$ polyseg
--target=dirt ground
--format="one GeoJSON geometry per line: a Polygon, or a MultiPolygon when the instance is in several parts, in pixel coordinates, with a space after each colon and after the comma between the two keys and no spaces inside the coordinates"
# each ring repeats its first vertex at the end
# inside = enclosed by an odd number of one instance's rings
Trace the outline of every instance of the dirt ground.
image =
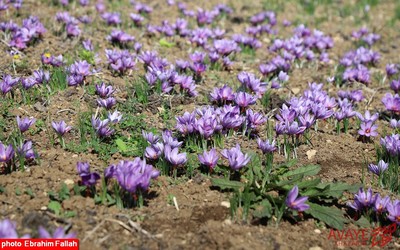
{"type": "MultiPolygon", "coordinates": [[[[330,229],[311,219],[294,224],[284,221],[277,227],[256,223],[236,221],[230,217],[229,194],[212,188],[209,177],[196,170],[193,178],[181,177],[177,179],[162,176],[153,182],[143,208],[119,209],[115,206],[96,205],[93,198],[74,195],[62,202],[63,211],[73,211],[77,214],[70,218],[55,215],[47,209],[50,191],[59,191],[64,183],[72,192],[73,184],[79,181],[75,166],[78,161],[88,161],[93,170],[103,173],[106,167],[123,159],[118,152],[105,162],[95,152],[78,153],[62,149],[58,144],[52,146],[48,134],[51,120],[64,120],[73,127],[78,127],[78,113],[95,110],[95,98],[84,91],[82,87],[68,89],[50,97],[50,101],[44,105],[16,105],[4,119],[8,127],[2,133],[8,135],[16,115],[31,116],[45,121],[45,127],[35,134],[28,134],[40,156],[40,163],[32,165],[24,172],[19,171],[0,176],[0,185],[4,190],[0,195],[0,219],[8,218],[17,222],[20,235],[27,233],[34,235],[39,225],[52,229],[61,226],[69,227],[71,232],[76,232],[82,249],[308,249],[312,250],[337,248],[336,242],[328,239],[330,229]],[[176,206],[171,198],[176,197],[176,206]],[[25,190],[31,190],[34,196],[25,190]]],[[[283,101],[293,95],[300,95],[310,81],[322,82],[334,72],[334,67],[345,52],[354,47],[350,38],[351,32],[364,26],[381,35],[381,39],[373,48],[381,54],[381,60],[374,72],[383,74],[387,63],[400,63],[400,20],[393,25],[389,24],[394,15],[396,0],[383,1],[369,10],[369,20],[359,20],[359,10],[347,16],[340,16],[338,10],[344,3],[354,7],[357,1],[333,1],[331,8],[318,4],[313,15],[306,14],[299,1],[276,1],[269,6],[268,1],[256,1],[251,3],[243,0],[219,1],[211,0],[201,3],[187,2],[188,8],[195,10],[197,6],[208,10],[218,3],[226,3],[234,9],[234,13],[217,24],[229,34],[244,32],[250,16],[264,9],[277,10],[279,37],[290,37],[293,26],[285,27],[281,24],[284,19],[300,24],[304,23],[311,29],[316,28],[331,36],[335,44],[329,52],[331,63],[324,65],[312,65],[292,70],[288,86],[275,91],[275,95],[283,101]]],[[[47,51],[54,55],[60,54],[73,56],[81,41],[90,38],[97,47],[104,68],[98,77],[112,83],[118,89],[115,95],[121,104],[131,95],[126,86],[126,79],[131,80],[144,72],[139,62],[138,69],[125,79],[113,75],[106,69],[104,49],[112,47],[105,39],[112,28],[105,25],[96,12],[92,3],[87,7],[79,7],[75,0],[69,11],[76,16],[86,14],[93,17],[93,24],[84,26],[82,37],[70,39],[55,35],[54,15],[63,9],[46,1],[25,1],[18,17],[13,9],[1,13],[0,22],[11,18],[18,23],[30,14],[38,16],[48,31],[40,42],[22,52],[29,66],[16,72],[18,76],[25,76],[41,66],[40,55],[47,51]]],[[[362,182],[362,169],[366,167],[366,162],[375,161],[375,144],[379,144],[379,137],[367,144],[357,140],[357,129],[354,120],[348,134],[337,135],[332,124],[323,121],[319,126],[319,131],[310,133],[312,145],[301,145],[298,150],[298,164],[318,164],[323,168],[319,175],[324,181],[335,182],[340,181],[353,184],[362,182]],[[310,157],[306,154],[314,149],[316,154],[310,157]]],[[[260,38],[263,44],[254,57],[244,54],[239,54],[231,71],[214,71],[205,75],[198,89],[200,96],[178,101],[171,107],[171,124],[175,124],[173,117],[205,104],[205,98],[213,87],[228,83],[237,86],[236,74],[244,70],[258,74],[258,65],[273,57],[267,49],[273,37],[265,36],[260,38]]],[[[122,29],[132,35],[143,44],[143,50],[153,49],[171,62],[187,56],[196,49],[182,37],[169,38],[178,46],[167,48],[160,46],[159,39],[146,36],[142,29],[127,27],[122,29]]],[[[367,99],[359,106],[360,112],[367,109],[378,112],[385,110],[380,98],[389,90],[388,83],[382,85],[375,78],[369,86],[358,84],[346,85],[344,89],[362,89],[367,99]]],[[[146,1],[155,11],[147,17],[150,24],[159,25],[164,20],[174,21],[180,15],[176,6],[167,6],[164,0],[146,1]]],[[[143,114],[145,127],[165,129],[164,119],[155,104],[144,108],[136,107],[136,113],[126,115],[143,114]]],[[[4,44],[0,44],[0,72],[15,74],[12,67],[13,58],[4,44]]],[[[238,136],[226,140],[225,147],[233,146],[238,140],[246,151],[260,152],[255,141],[238,136]]],[[[129,13],[136,11],[126,2],[126,7],[122,4],[111,7],[121,12],[124,21],[129,23],[129,13]]],[[[77,132],[73,130],[66,136],[65,141],[79,141],[77,132]]],[[[387,120],[379,119],[378,124],[381,133],[389,128],[387,120]]],[[[400,249],[400,239],[396,238],[385,248],[400,249]]],[[[332,96],[336,96],[337,86],[329,85],[323,87],[332,96]]],[[[284,157],[275,153],[276,162],[284,161],[284,157]]],[[[370,175],[366,174],[365,184],[369,185],[370,175]]],[[[260,105],[254,108],[269,113],[260,105]]],[[[345,249],[364,249],[354,246],[345,249]]],[[[356,228],[353,224],[345,228],[356,228]]],[[[112,1],[105,1],[110,6],[112,1]]],[[[342,204],[345,210],[345,200],[342,204]]]]}

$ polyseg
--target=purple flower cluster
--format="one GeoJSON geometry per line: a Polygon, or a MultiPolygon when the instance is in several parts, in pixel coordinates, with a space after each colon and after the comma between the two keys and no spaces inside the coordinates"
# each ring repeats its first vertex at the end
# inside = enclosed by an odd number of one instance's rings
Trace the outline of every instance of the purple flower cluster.
{"type": "Polygon", "coordinates": [[[331,37],[324,35],[324,33],[318,30],[311,31],[303,25],[299,25],[294,31],[294,35],[290,38],[285,40],[275,39],[272,45],[269,49],[272,52],[279,53],[272,60],[265,64],[261,64],[259,68],[260,72],[265,76],[273,75],[283,71],[287,72],[291,68],[291,64],[296,60],[300,60],[304,59],[308,61],[315,60],[317,57],[321,62],[328,63],[329,59],[327,51],[333,47],[333,41],[331,37]]]}
{"type": "Polygon", "coordinates": [[[20,79],[19,77],[15,78],[13,78],[9,75],[3,75],[2,81],[1,79],[0,81],[0,90],[3,95],[5,95],[12,90],[14,86],[15,86],[19,83],[20,79]]]}
{"type": "Polygon", "coordinates": [[[343,74],[343,81],[355,81],[363,83],[367,85],[370,83],[370,74],[369,69],[366,67],[370,65],[375,65],[379,62],[380,56],[379,52],[374,52],[373,50],[362,47],[360,47],[356,50],[347,52],[340,61],[340,64],[346,68],[343,74]]]}
{"type": "Polygon", "coordinates": [[[79,20],[76,18],[72,16],[67,12],[58,12],[56,15],[56,20],[59,22],[64,24],[64,28],[66,32],[67,36],[71,37],[75,37],[79,36],[82,32],[78,24],[79,24],[79,20]]]}
{"type": "Polygon", "coordinates": [[[106,49],[105,51],[106,55],[110,68],[116,72],[117,72],[122,75],[123,74],[129,70],[131,70],[135,68],[136,63],[133,56],[129,51],[125,50],[120,51],[118,50],[110,50],[106,49]]]}
{"type": "Polygon", "coordinates": [[[178,166],[186,164],[187,158],[186,153],[179,153],[179,147],[183,144],[175,138],[171,135],[173,134],[167,130],[163,131],[161,141],[159,136],[155,135],[152,132],[148,133],[144,131],[142,133],[145,140],[150,144],[145,150],[145,157],[151,160],[156,160],[163,156],[165,160],[174,166],[178,166]]]}
{"type": "Polygon", "coordinates": [[[397,94],[393,95],[390,93],[386,93],[384,97],[382,98],[382,102],[387,110],[393,112],[400,112],[400,96],[397,94]]]}
{"type": "Polygon", "coordinates": [[[256,132],[260,126],[266,122],[266,118],[261,114],[248,109],[244,115],[241,113],[240,106],[224,105],[224,107],[216,108],[208,106],[197,109],[191,113],[186,112],[181,116],[176,117],[177,122],[176,127],[177,130],[184,135],[198,134],[203,138],[208,139],[213,135],[222,132],[226,132],[230,130],[237,130],[243,126],[252,131],[256,132]]]}
{"type": "Polygon", "coordinates": [[[45,53],[41,55],[41,60],[43,64],[50,65],[54,67],[59,67],[63,65],[64,64],[63,60],[63,56],[62,55],[56,56],[54,56],[49,53],[45,53]]]}
{"type": "MultiPolygon", "coordinates": [[[[161,85],[161,92],[168,93],[172,91],[175,85],[179,85],[182,94],[187,94],[190,96],[197,96],[198,94],[196,87],[195,81],[192,76],[188,75],[180,74],[176,71],[175,65],[171,64],[165,59],[158,57],[156,52],[150,51],[143,51],[139,57],[139,58],[144,64],[146,72],[145,77],[147,83],[151,86],[161,85]]],[[[192,65],[187,62],[182,63],[178,62],[176,63],[180,65],[180,71],[183,72],[187,69],[192,66],[199,72],[205,71],[205,65],[199,61],[204,60],[205,54],[195,53],[190,56],[195,61],[192,65]]]]}
{"type": "Polygon", "coordinates": [[[374,195],[370,187],[367,191],[362,190],[364,188],[360,188],[359,192],[354,196],[354,202],[348,204],[348,206],[359,212],[363,212],[368,211],[372,209],[377,215],[381,215],[385,218],[399,225],[400,225],[400,201],[396,199],[392,202],[389,196],[381,197],[379,193],[377,193],[374,195]]]}
{"type": "Polygon", "coordinates": [[[380,143],[382,146],[391,156],[396,157],[400,155],[400,135],[398,134],[391,134],[393,135],[388,135],[380,139],[380,143]]]}
{"type": "Polygon", "coordinates": [[[135,39],[136,38],[128,34],[121,30],[112,30],[111,34],[105,38],[113,44],[117,44],[121,46],[124,46],[131,42],[133,42],[135,39]]]}
{"type": "Polygon", "coordinates": [[[91,74],[90,67],[91,66],[87,61],[83,60],[84,61],[77,61],[75,62],[67,68],[68,75],[67,76],[67,81],[69,86],[76,86],[82,84],[84,84],[86,77],[90,75],[91,74]]]}
{"type": "Polygon", "coordinates": [[[40,85],[46,83],[48,83],[50,80],[50,73],[41,69],[37,70],[35,70],[32,75],[33,76],[26,77],[21,79],[21,83],[24,89],[28,89],[36,85],[40,85]]]}
{"type": "MultiPolygon", "coordinates": [[[[277,124],[275,125],[275,129],[278,135],[280,134],[297,135],[303,134],[305,130],[313,126],[316,120],[324,120],[334,115],[334,109],[337,105],[335,98],[329,96],[326,92],[322,90],[322,84],[310,83],[308,88],[300,98],[294,97],[287,102],[289,106],[284,103],[280,111],[276,116],[277,120],[277,124]]],[[[347,109],[346,115],[349,115],[351,108],[351,102],[345,107],[344,102],[339,102],[339,106],[341,110],[347,109]]]]}
{"type": "Polygon", "coordinates": [[[91,122],[92,126],[96,132],[97,135],[101,138],[110,137],[113,133],[114,135],[115,130],[109,126],[111,121],[109,118],[102,120],[99,118],[97,118],[93,115],[91,119],[91,122]]]}
{"type": "Polygon", "coordinates": [[[150,180],[158,177],[160,173],[158,170],[154,169],[152,165],[147,164],[146,161],[141,159],[138,157],[131,161],[120,161],[118,164],[109,166],[105,171],[105,179],[113,178],[117,180],[119,185],[125,190],[131,193],[136,193],[138,190],[145,191],[149,188],[150,184],[150,180]]]}
{"type": "Polygon", "coordinates": [[[99,180],[101,178],[99,174],[95,172],[90,172],[90,167],[89,163],[85,162],[78,162],[77,165],[77,171],[79,175],[81,178],[81,184],[88,187],[95,185],[98,179],[99,180]]]}
{"type": "Polygon", "coordinates": [[[352,37],[357,41],[362,41],[371,46],[379,40],[380,40],[381,36],[377,34],[371,33],[369,31],[366,27],[363,27],[356,31],[353,31],[352,33],[352,37]]]}
{"type": "Polygon", "coordinates": [[[121,24],[122,21],[121,20],[120,13],[114,12],[113,13],[109,12],[103,12],[105,13],[101,14],[101,18],[109,25],[116,25],[121,24]]]}
{"type": "Polygon", "coordinates": [[[1,27],[3,31],[9,31],[11,34],[11,40],[9,41],[9,45],[18,49],[21,50],[25,49],[31,44],[42,37],[46,30],[42,24],[37,17],[31,16],[22,21],[22,26],[20,27],[13,23],[1,23],[0,27],[1,27]]]}

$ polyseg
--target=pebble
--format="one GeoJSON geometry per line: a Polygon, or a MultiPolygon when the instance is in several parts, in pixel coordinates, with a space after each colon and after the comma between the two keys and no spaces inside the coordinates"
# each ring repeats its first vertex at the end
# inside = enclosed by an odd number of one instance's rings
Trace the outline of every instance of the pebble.
{"type": "Polygon", "coordinates": [[[313,231],[317,234],[321,234],[321,230],[320,229],[316,229],[313,231]]]}
{"type": "Polygon", "coordinates": [[[309,250],[322,250],[324,249],[318,246],[313,247],[309,248],[309,250]]]}
{"type": "Polygon", "coordinates": [[[227,219],[223,221],[223,224],[228,225],[232,225],[232,221],[229,219],[227,219]]]}
{"type": "Polygon", "coordinates": [[[230,208],[230,202],[228,201],[222,201],[220,205],[227,208],[230,208]]]}
{"type": "Polygon", "coordinates": [[[75,182],[71,179],[67,179],[63,182],[67,185],[73,185],[75,182]]]}
{"type": "Polygon", "coordinates": [[[46,211],[48,209],[46,208],[48,207],[44,206],[40,208],[41,210],[46,211]]]}
{"type": "Polygon", "coordinates": [[[311,150],[309,150],[305,153],[307,154],[307,158],[310,160],[314,158],[316,154],[317,150],[313,149],[311,150]]]}

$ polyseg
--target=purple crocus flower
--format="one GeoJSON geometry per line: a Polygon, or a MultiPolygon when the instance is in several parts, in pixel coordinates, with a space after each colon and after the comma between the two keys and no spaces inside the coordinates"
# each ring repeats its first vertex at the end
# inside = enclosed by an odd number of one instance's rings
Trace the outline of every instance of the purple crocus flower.
{"type": "Polygon", "coordinates": [[[155,135],[151,132],[147,133],[147,132],[143,130],[142,133],[143,138],[149,143],[153,145],[154,144],[155,144],[160,140],[160,136],[156,135],[155,135]]]}
{"type": "Polygon", "coordinates": [[[253,110],[249,109],[245,111],[246,112],[247,128],[257,131],[258,128],[267,121],[267,118],[265,116],[258,112],[253,112],[253,110]]]}
{"type": "Polygon", "coordinates": [[[14,156],[14,149],[12,145],[11,144],[6,147],[1,141],[0,144],[0,162],[9,162],[14,156]]]}
{"type": "Polygon", "coordinates": [[[187,159],[186,153],[178,153],[179,148],[177,147],[172,149],[170,145],[168,144],[166,144],[164,148],[164,153],[166,160],[172,164],[172,165],[177,166],[182,165],[186,163],[187,159]]]}
{"type": "Polygon", "coordinates": [[[257,142],[258,146],[264,154],[269,153],[271,153],[277,150],[277,147],[275,145],[275,141],[274,139],[271,143],[270,140],[268,140],[264,141],[259,138],[258,137],[257,142]]]}
{"type": "Polygon", "coordinates": [[[82,180],[81,181],[82,185],[87,186],[92,186],[96,184],[97,180],[98,180],[101,178],[99,174],[95,172],[90,172],[90,167],[89,163],[85,162],[78,162],[77,165],[77,170],[82,180]]]}
{"type": "Polygon", "coordinates": [[[396,79],[398,80],[392,80],[390,84],[390,88],[396,93],[399,92],[400,88],[400,79],[396,79]]]}
{"type": "Polygon", "coordinates": [[[358,134],[367,137],[374,137],[378,135],[378,133],[376,131],[377,127],[378,129],[377,125],[374,125],[373,122],[362,122],[360,126],[361,127],[359,131],[358,129],[358,134]]]}
{"type": "Polygon", "coordinates": [[[400,120],[392,119],[390,121],[390,126],[393,128],[400,128],[400,120]]]}
{"type": "Polygon", "coordinates": [[[217,164],[219,157],[215,148],[214,148],[209,151],[204,151],[203,154],[199,154],[198,157],[200,163],[206,166],[211,170],[212,169],[214,169],[217,164]]]}
{"type": "Polygon", "coordinates": [[[368,208],[370,206],[375,202],[371,188],[368,189],[366,193],[363,189],[364,188],[360,188],[357,194],[355,194],[354,201],[353,203],[348,203],[348,205],[357,211],[360,211],[364,209],[364,208],[368,208]]]}
{"type": "Polygon", "coordinates": [[[252,105],[256,103],[257,98],[245,92],[238,92],[235,96],[235,102],[239,107],[244,108],[249,107],[247,106],[252,105]]]}
{"type": "Polygon", "coordinates": [[[117,102],[115,98],[113,97],[109,97],[105,99],[99,98],[97,99],[97,103],[99,107],[103,107],[107,109],[107,110],[111,109],[114,105],[116,105],[117,102]]]}
{"type": "Polygon", "coordinates": [[[123,115],[122,114],[122,113],[117,110],[116,109],[113,113],[109,112],[108,111],[107,117],[109,121],[113,123],[117,123],[121,121],[123,115]]]}
{"type": "Polygon", "coordinates": [[[210,95],[210,98],[212,102],[223,103],[227,104],[226,103],[234,100],[235,99],[235,95],[231,87],[224,85],[223,87],[219,88],[214,88],[210,95]]]}
{"type": "Polygon", "coordinates": [[[395,94],[394,96],[390,93],[386,93],[384,97],[382,98],[382,102],[385,106],[388,111],[399,112],[400,112],[400,98],[398,94],[395,94]]]}
{"type": "Polygon", "coordinates": [[[63,135],[68,132],[73,128],[71,127],[66,125],[65,121],[58,122],[54,122],[53,120],[52,125],[53,128],[59,136],[63,136],[63,135]]]}
{"type": "Polygon", "coordinates": [[[214,47],[217,53],[221,55],[222,56],[227,56],[232,53],[240,50],[240,49],[236,42],[232,40],[224,39],[220,40],[214,40],[214,47]]]}
{"type": "Polygon", "coordinates": [[[386,211],[387,211],[387,206],[390,202],[390,197],[388,196],[384,197],[386,198],[381,198],[380,194],[378,193],[377,193],[374,198],[375,202],[374,201],[374,206],[373,208],[375,212],[381,214],[386,211]]]}
{"type": "Polygon", "coordinates": [[[115,89],[110,85],[106,85],[103,81],[100,85],[98,84],[95,85],[96,90],[96,94],[97,94],[102,98],[107,98],[111,96],[115,91],[115,89]]]}
{"type": "Polygon", "coordinates": [[[92,125],[96,132],[99,137],[108,137],[112,135],[112,134],[116,131],[108,126],[108,125],[110,121],[109,119],[102,120],[93,116],[92,115],[91,121],[92,125]]]}
{"type": "Polygon", "coordinates": [[[36,154],[33,149],[32,142],[32,141],[28,140],[30,141],[25,141],[21,146],[17,148],[18,155],[22,156],[23,157],[28,160],[30,160],[35,159],[37,155],[36,154]]]}
{"type": "Polygon", "coordinates": [[[1,221],[0,222],[0,239],[15,239],[19,238],[17,232],[16,227],[16,223],[8,219],[6,219],[1,221]]]}
{"type": "Polygon", "coordinates": [[[26,117],[22,119],[18,116],[17,115],[17,119],[16,117],[18,127],[21,133],[23,133],[29,129],[36,121],[36,119],[34,118],[30,118],[26,117]]]}
{"type": "Polygon", "coordinates": [[[145,152],[144,154],[147,159],[155,160],[159,159],[159,158],[162,154],[164,150],[164,144],[160,142],[158,142],[156,143],[151,145],[147,147],[146,146],[145,152]]]}
{"type": "Polygon", "coordinates": [[[380,160],[377,165],[373,164],[372,163],[368,165],[368,170],[373,173],[379,176],[386,171],[389,165],[389,164],[385,162],[382,160],[380,160]]]}
{"type": "Polygon", "coordinates": [[[311,207],[307,204],[304,203],[308,200],[308,197],[306,196],[301,197],[303,196],[298,197],[299,193],[298,187],[296,184],[289,192],[287,197],[285,201],[286,206],[291,209],[300,212],[304,211],[309,209],[311,207]]]}
{"type": "Polygon", "coordinates": [[[121,23],[122,22],[120,17],[120,13],[114,12],[115,13],[106,12],[101,15],[101,16],[104,21],[109,25],[117,25],[121,23]]]}
{"type": "Polygon", "coordinates": [[[235,144],[237,145],[233,148],[229,149],[223,149],[221,153],[224,158],[228,159],[230,168],[234,170],[238,170],[242,168],[249,163],[249,162],[251,158],[247,154],[243,154],[243,152],[242,152],[239,144],[235,144]]]}
{"type": "Polygon", "coordinates": [[[53,233],[53,235],[50,234],[44,227],[40,226],[38,231],[39,233],[39,238],[44,239],[72,239],[76,237],[76,235],[77,234],[73,233],[66,234],[63,227],[58,227],[53,233]]]}
{"type": "Polygon", "coordinates": [[[193,113],[186,112],[182,115],[184,116],[179,116],[175,118],[177,122],[176,125],[176,129],[184,135],[190,134],[194,132],[196,123],[196,115],[193,111],[193,113]]]}
{"type": "Polygon", "coordinates": [[[398,73],[399,71],[399,65],[393,64],[387,64],[386,67],[386,73],[388,77],[390,77],[398,73]]]}
{"type": "Polygon", "coordinates": [[[396,199],[395,201],[391,202],[388,203],[386,207],[387,209],[388,214],[387,217],[389,220],[397,224],[398,225],[400,225],[400,201],[396,199]]]}
{"type": "Polygon", "coordinates": [[[112,169],[108,170],[108,176],[116,178],[120,186],[127,191],[131,193],[135,193],[138,189],[145,191],[149,188],[150,184],[150,180],[158,177],[160,173],[159,171],[154,169],[151,165],[147,164],[145,160],[142,160],[138,157],[131,161],[122,161],[118,164],[112,169]]]}
{"type": "Polygon", "coordinates": [[[366,111],[364,116],[358,112],[356,112],[356,116],[360,119],[360,121],[365,123],[369,122],[373,122],[372,123],[376,121],[379,117],[379,113],[375,113],[372,117],[370,113],[368,109],[367,111],[366,111]]]}

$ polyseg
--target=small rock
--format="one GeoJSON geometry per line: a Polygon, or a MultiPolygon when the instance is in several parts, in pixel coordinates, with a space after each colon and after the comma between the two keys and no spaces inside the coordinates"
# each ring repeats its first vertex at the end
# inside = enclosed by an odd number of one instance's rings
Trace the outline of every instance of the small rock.
{"type": "Polygon", "coordinates": [[[47,209],[47,207],[46,206],[42,206],[40,209],[43,211],[46,211],[47,209]]]}
{"type": "Polygon", "coordinates": [[[73,185],[75,182],[71,179],[67,179],[63,182],[67,185],[73,185]]]}
{"type": "Polygon", "coordinates": [[[332,141],[328,139],[328,140],[325,141],[328,143],[332,143],[332,141]]]}
{"type": "Polygon", "coordinates": [[[33,106],[34,110],[38,111],[39,112],[46,112],[47,110],[48,109],[39,102],[35,103],[33,106]]]}
{"type": "Polygon", "coordinates": [[[294,92],[292,93],[296,95],[297,94],[300,92],[300,88],[292,88],[291,91],[294,92]]]}
{"type": "Polygon", "coordinates": [[[318,246],[313,247],[309,248],[309,250],[322,250],[324,249],[318,246]]]}
{"type": "Polygon", "coordinates": [[[317,150],[311,149],[313,150],[309,150],[306,152],[307,156],[307,157],[310,161],[316,154],[317,150]]]}
{"type": "Polygon", "coordinates": [[[225,219],[227,220],[224,220],[223,224],[228,225],[232,225],[232,221],[229,219],[225,219]]]}
{"type": "Polygon", "coordinates": [[[321,230],[317,229],[315,229],[314,232],[318,234],[321,234],[321,230]]]}
{"type": "Polygon", "coordinates": [[[222,201],[220,205],[227,208],[230,208],[230,202],[228,201],[222,201]]]}

